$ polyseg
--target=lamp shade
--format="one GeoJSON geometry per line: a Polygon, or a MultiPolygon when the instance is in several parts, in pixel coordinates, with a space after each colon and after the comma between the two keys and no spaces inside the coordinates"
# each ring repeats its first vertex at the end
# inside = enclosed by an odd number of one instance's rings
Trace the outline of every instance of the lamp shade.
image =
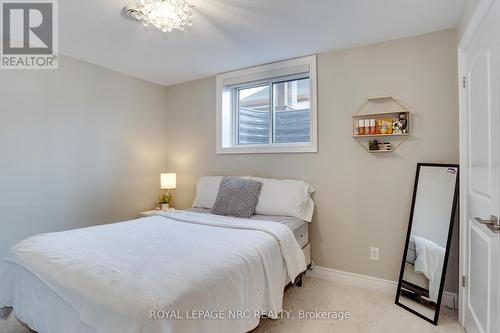
{"type": "Polygon", "coordinates": [[[176,173],[162,173],[161,176],[161,189],[164,190],[175,189],[176,187],[176,173]]]}

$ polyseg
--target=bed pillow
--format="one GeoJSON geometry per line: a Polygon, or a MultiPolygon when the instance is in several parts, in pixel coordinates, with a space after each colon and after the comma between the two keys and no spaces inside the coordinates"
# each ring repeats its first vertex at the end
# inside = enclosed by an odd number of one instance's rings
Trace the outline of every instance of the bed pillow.
{"type": "MultiPolygon", "coordinates": [[[[204,176],[199,179],[197,185],[196,192],[196,196],[193,202],[192,207],[199,208],[205,208],[212,209],[216,200],[216,199],[223,176],[204,176]]],[[[244,179],[251,179],[247,176],[245,177],[238,177],[244,179]]]]}
{"type": "Polygon", "coordinates": [[[262,184],[261,182],[235,177],[223,177],[221,181],[217,197],[212,210],[213,214],[225,216],[232,216],[242,218],[249,218],[253,216],[258,202],[262,184]]]}
{"type": "Polygon", "coordinates": [[[255,177],[251,177],[251,179],[262,183],[262,187],[258,203],[256,209],[255,214],[268,215],[292,216],[311,223],[314,209],[314,203],[310,195],[315,191],[310,185],[303,181],[293,180],[285,180],[271,179],[255,177]]]}

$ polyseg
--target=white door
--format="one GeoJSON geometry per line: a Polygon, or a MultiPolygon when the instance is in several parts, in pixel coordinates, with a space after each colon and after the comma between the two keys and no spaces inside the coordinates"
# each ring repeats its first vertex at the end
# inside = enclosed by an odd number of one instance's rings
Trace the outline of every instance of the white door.
{"type": "Polygon", "coordinates": [[[462,181],[461,185],[463,222],[463,247],[462,256],[465,279],[462,303],[464,314],[463,323],[468,333],[500,333],[500,235],[475,219],[490,220],[490,215],[500,217],[500,44],[500,0],[493,0],[481,20],[477,21],[477,28],[466,46],[462,48],[461,71],[464,77],[463,86],[461,90],[461,143],[462,181]]]}

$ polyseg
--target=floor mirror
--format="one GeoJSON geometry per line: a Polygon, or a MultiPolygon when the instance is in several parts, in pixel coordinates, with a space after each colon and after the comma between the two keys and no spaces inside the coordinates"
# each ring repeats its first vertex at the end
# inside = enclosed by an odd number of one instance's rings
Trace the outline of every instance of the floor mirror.
{"type": "Polygon", "coordinates": [[[408,228],[398,284],[396,299],[396,304],[435,325],[438,323],[441,304],[455,216],[457,210],[458,196],[459,166],[454,164],[441,164],[419,163],[417,167],[408,228]]]}

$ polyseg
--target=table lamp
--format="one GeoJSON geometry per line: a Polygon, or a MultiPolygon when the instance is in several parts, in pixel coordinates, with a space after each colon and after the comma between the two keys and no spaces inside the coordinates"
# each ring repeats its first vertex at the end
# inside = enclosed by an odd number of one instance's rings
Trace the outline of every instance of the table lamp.
{"type": "Polygon", "coordinates": [[[164,196],[164,197],[168,198],[168,203],[161,202],[162,204],[162,209],[168,209],[169,205],[172,201],[172,194],[171,196],[170,190],[175,189],[176,187],[176,173],[162,173],[160,178],[161,182],[161,190],[165,190],[167,191],[164,196]]]}

